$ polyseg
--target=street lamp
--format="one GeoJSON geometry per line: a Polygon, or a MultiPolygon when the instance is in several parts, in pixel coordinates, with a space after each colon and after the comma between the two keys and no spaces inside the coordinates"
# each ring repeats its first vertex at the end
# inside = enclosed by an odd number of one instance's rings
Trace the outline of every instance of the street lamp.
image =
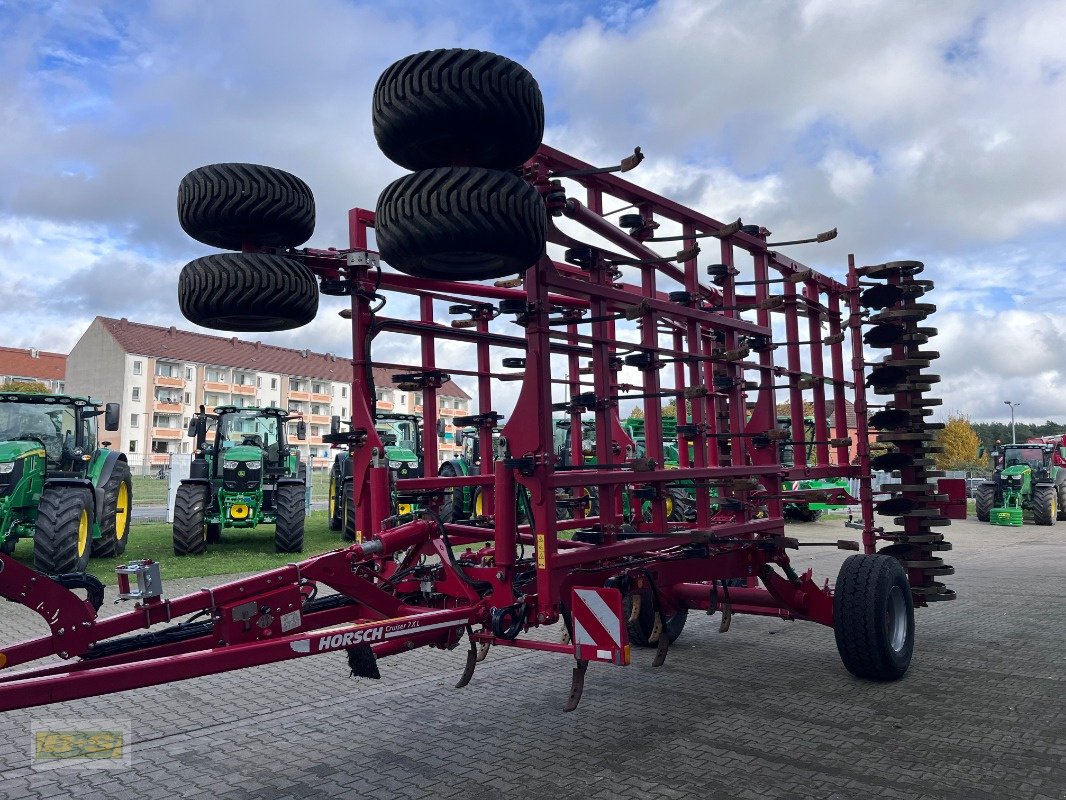
{"type": "Polygon", "coordinates": [[[1011,413],[1012,442],[1012,444],[1016,444],[1015,419],[1014,409],[1022,404],[1020,402],[1014,403],[1008,400],[1003,402],[1010,407],[1011,413]]]}

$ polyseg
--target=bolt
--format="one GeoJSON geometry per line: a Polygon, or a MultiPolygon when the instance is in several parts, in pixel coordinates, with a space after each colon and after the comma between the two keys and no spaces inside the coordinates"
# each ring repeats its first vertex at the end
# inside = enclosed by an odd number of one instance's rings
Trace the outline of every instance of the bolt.
{"type": "Polygon", "coordinates": [[[61,636],[65,634],[65,629],[61,627],[57,631],[57,635],[61,636]]]}
{"type": "Polygon", "coordinates": [[[64,651],[62,651],[58,653],[58,657],[65,659],[69,658],[69,654],[64,651]]]}
{"type": "Polygon", "coordinates": [[[505,573],[501,570],[496,573],[496,576],[497,580],[503,580],[505,576],[505,573]]]}
{"type": "Polygon", "coordinates": [[[537,618],[539,623],[545,623],[546,621],[546,614],[542,613],[539,613],[537,618]]]}

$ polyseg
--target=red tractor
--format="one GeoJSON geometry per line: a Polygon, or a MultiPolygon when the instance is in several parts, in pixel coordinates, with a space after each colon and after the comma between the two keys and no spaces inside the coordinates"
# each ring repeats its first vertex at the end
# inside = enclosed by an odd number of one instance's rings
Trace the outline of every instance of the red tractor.
{"type": "Polygon", "coordinates": [[[956,597],[938,578],[952,573],[940,554],[949,549],[932,484],[931,384],[927,293],[932,287],[915,260],[842,268],[845,280],[818,273],[783,254],[764,226],[716,220],[619,177],[640,164],[640,149],[614,166],[596,167],[541,143],[544,110],[536,80],[513,60],[480,51],[439,50],[404,58],[381,75],[373,97],[374,131],[384,154],[412,172],[384,189],[374,210],[349,211],[349,242],[330,249],[301,248],[314,228],[314,201],[307,184],[280,170],[249,164],[217,164],[190,172],[179,188],[180,223],[195,239],[233,252],[204,256],[184,267],[178,286],[181,309],[196,324],[234,331],[267,331],[300,326],[316,316],[319,292],[351,298],[354,375],[351,429],[330,437],[350,448],[355,540],[350,546],[177,599],[163,599],[157,563],[133,562],[120,569],[120,595],[137,607],[100,620],[99,595],[90,601],[0,555],[0,595],[38,610],[51,632],[5,649],[0,656],[0,710],[84,697],[322,653],[344,653],[355,675],[378,678],[378,659],[424,646],[448,649],[469,642],[465,686],[490,645],[554,651],[574,664],[567,710],[577,707],[589,661],[629,664],[632,645],[653,649],[660,666],[694,610],[720,615],[723,631],[735,613],[812,621],[833,629],[843,666],[863,679],[894,680],[906,674],[914,646],[914,608],[956,597]],[[477,413],[462,422],[477,431],[482,457],[472,474],[440,476],[436,437],[425,439],[425,475],[396,480],[377,429],[372,365],[392,369],[400,389],[420,393],[425,419],[438,418],[438,390],[451,375],[476,384],[477,413]],[[792,569],[789,553],[807,544],[787,534],[782,507],[798,498],[786,481],[858,478],[862,536],[837,545],[852,551],[833,583],[792,569]],[[590,456],[562,463],[555,450],[553,417],[564,414],[578,427],[587,419],[590,456]],[[479,488],[483,513],[467,521],[445,520],[439,511],[455,491],[479,488]],[[619,421],[619,405],[629,400],[643,408],[646,450],[637,457],[619,421]],[[383,335],[407,338],[417,364],[375,361],[374,342],[383,335]],[[665,468],[662,406],[675,401],[680,464],[665,468]],[[683,519],[670,518],[666,501],[681,484],[692,489],[693,511],[683,519]],[[437,363],[439,342],[463,342],[472,356],[461,363],[437,363]],[[815,419],[813,436],[795,436],[778,426],[778,402],[791,405],[791,431],[804,431],[804,417],[815,419]],[[874,497],[870,469],[897,470],[900,478],[874,497]],[[598,502],[560,509],[558,497],[593,488],[598,502]],[[526,635],[532,628],[562,622],[566,643],[526,635]],[[853,461],[845,406],[854,406],[858,457],[853,461]],[[868,426],[891,450],[870,461],[868,426]],[[514,407],[499,407],[502,388],[518,384],[514,407]],[[395,516],[393,497],[405,497],[417,512],[395,516]],[[66,661],[16,671],[12,668],[54,655],[66,661]],[[863,345],[885,352],[883,359],[867,364],[863,345]],[[875,524],[874,511],[895,519],[888,528],[875,524]]]}

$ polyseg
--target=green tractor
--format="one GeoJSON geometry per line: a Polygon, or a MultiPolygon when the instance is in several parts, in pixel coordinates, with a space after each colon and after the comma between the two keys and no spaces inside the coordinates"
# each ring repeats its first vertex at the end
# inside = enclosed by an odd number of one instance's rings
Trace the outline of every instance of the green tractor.
{"type": "Polygon", "coordinates": [[[125,455],[97,441],[96,417],[105,414],[105,431],[119,430],[119,404],[109,402],[104,409],[89,399],[64,395],[0,393],[0,552],[12,554],[19,538],[32,538],[34,567],[40,572],[51,575],[85,572],[89,556],[114,557],[124,552],[128,539],[132,498],[130,471],[125,455]]]}
{"type": "MultiPolygon", "coordinates": [[[[189,422],[188,435],[194,438],[196,445],[189,478],[182,481],[177,491],[174,508],[173,547],[176,555],[198,555],[206,552],[208,544],[219,541],[223,528],[254,528],[261,524],[275,524],[275,553],[302,552],[306,505],[306,465],[301,463],[298,450],[287,442],[288,412],[278,408],[221,406],[208,414],[202,406],[189,422]],[[209,442],[209,429],[214,433],[209,442]]],[[[300,420],[297,426],[297,439],[306,441],[306,423],[300,420]]]]}
{"type": "MultiPolygon", "coordinates": [[[[481,457],[480,448],[480,439],[478,429],[473,427],[456,428],[455,441],[461,448],[461,452],[441,464],[438,473],[440,477],[450,477],[474,475],[480,474],[481,457]]],[[[482,493],[480,487],[461,487],[455,489],[441,507],[441,519],[446,522],[455,522],[483,516],[482,493]]],[[[498,442],[498,436],[493,434],[493,446],[498,442]]]]}
{"type": "MultiPolygon", "coordinates": [[[[846,506],[821,503],[812,503],[784,502],[782,512],[785,519],[800,522],[813,522],[819,519],[823,511],[842,508],[846,506]]],[[[804,479],[793,481],[782,481],[782,492],[814,489],[849,489],[847,478],[804,479]]],[[[806,457],[809,462],[813,453],[815,435],[815,423],[813,418],[807,417],[804,421],[804,436],[806,457]]],[[[782,441],[779,445],[779,459],[782,466],[789,468],[794,467],[794,448],[790,442],[782,441]]],[[[778,428],[789,433],[791,439],[791,417],[778,417],[778,428]]]]}
{"type": "MultiPolygon", "coordinates": [[[[378,411],[375,427],[383,443],[391,477],[395,479],[421,478],[424,473],[423,422],[419,415],[378,411]]],[[[346,449],[337,453],[330,471],[328,495],[328,522],[330,530],[338,531],[343,530],[343,538],[347,541],[354,541],[354,515],[350,505],[352,490],[352,466],[350,454],[346,449]]],[[[394,503],[394,512],[401,515],[412,513],[414,507],[409,503],[394,503]]],[[[339,434],[341,422],[339,417],[332,417],[331,434],[339,434]]]]}
{"type": "Polygon", "coordinates": [[[981,521],[1003,526],[1022,526],[1025,512],[1030,512],[1033,521],[1039,525],[1053,525],[1057,520],[1066,519],[1066,469],[1053,464],[1057,448],[1050,444],[1025,443],[1004,445],[992,453],[995,470],[992,478],[979,484],[974,491],[977,518],[981,521]]]}

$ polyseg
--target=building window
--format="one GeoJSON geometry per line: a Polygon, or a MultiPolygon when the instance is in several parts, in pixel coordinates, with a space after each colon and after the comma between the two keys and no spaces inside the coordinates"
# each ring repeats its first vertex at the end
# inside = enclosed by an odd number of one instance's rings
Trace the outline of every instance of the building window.
{"type": "Polygon", "coordinates": [[[134,413],[130,415],[130,426],[135,428],[139,427],[139,414],[134,413]]]}
{"type": "Polygon", "coordinates": [[[272,390],[276,390],[278,387],[278,379],[276,378],[271,378],[270,387],[272,390]]]}
{"type": "Polygon", "coordinates": [[[347,408],[342,406],[340,415],[342,419],[346,418],[347,416],[347,408]]]}
{"type": "Polygon", "coordinates": [[[257,389],[262,387],[262,380],[261,376],[257,376],[256,381],[256,385],[257,389]]]}
{"type": "Polygon", "coordinates": [[[133,375],[142,375],[142,362],[139,360],[133,360],[133,375]]]}
{"type": "Polygon", "coordinates": [[[152,452],[156,454],[165,454],[169,452],[168,446],[170,442],[159,440],[153,440],[151,446],[152,452]]]}
{"type": "Polygon", "coordinates": [[[137,452],[136,451],[137,444],[136,440],[129,440],[128,452],[131,453],[137,452]]]}
{"type": "Polygon", "coordinates": [[[341,390],[341,397],[346,399],[347,395],[347,387],[342,385],[341,390]]]}
{"type": "Polygon", "coordinates": [[[131,399],[134,401],[140,401],[140,387],[133,387],[131,399]]]}
{"type": "Polygon", "coordinates": [[[214,369],[207,369],[205,372],[205,380],[212,382],[223,383],[227,382],[228,376],[226,370],[214,369]]]}
{"type": "Polygon", "coordinates": [[[190,404],[191,402],[191,395],[189,392],[185,392],[184,395],[184,403],[186,404],[190,404]]]}
{"type": "Polygon", "coordinates": [[[406,393],[400,393],[398,402],[400,406],[406,406],[407,398],[406,393]]]}
{"type": "Polygon", "coordinates": [[[192,368],[186,367],[185,374],[187,380],[191,380],[193,377],[193,372],[192,368]]]}
{"type": "Polygon", "coordinates": [[[323,388],[321,384],[316,383],[312,385],[312,392],[318,394],[323,394],[323,388]]]}

